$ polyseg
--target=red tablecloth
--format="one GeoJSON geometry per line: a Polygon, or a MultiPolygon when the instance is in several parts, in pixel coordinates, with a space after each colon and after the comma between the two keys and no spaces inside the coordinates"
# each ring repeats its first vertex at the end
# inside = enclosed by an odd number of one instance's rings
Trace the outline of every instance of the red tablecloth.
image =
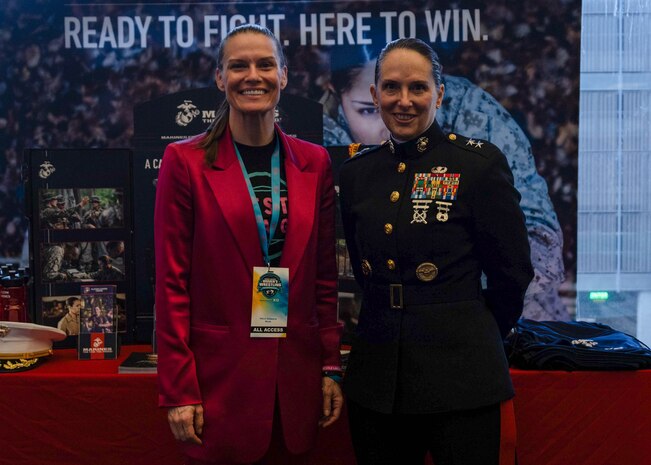
{"type": "MultiPolygon", "coordinates": [[[[182,460],[166,422],[165,412],[156,407],[156,375],[117,374],[117,366],[131,351],[147,351],[147,346],[125,346],[119,361],[77,361],[75,350],[58,350],[53,357],[40,367],[30,371],[0,375],[0,464],[23,465],[131,465],[180,465],[182,460]]],[[[642,465],[651,463],[651,370],[632,372],[547,372],[512,370],[517,393],[515,405],[518,430],[520,465],[642,465]]],[[[312,461],[313,465],[355,465],[346,422],[341,421],[322,432],[312,461]]]]}

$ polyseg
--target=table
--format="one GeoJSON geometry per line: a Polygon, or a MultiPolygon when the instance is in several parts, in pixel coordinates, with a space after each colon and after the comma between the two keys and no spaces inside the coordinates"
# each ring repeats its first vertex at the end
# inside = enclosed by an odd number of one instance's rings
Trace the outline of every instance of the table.
{"type": "MultiPolygon", "coordinates": [[[[182,459],[167,425],[165,412],[156,406],[156,376],[152,374],[117,374],[117,366],[132,351],[148,351],[148,346],[124,346],[119,360],[95,361],[77,361],[75,350],[62,349],[40,367],[30,371],[0,375],[0,464],[25,465],[45,464],[52,465],[182,465],[182,459]]],[[[651,382],[651,370],[632,372],[554,372],[514,370],[512,374],[517,393],[515,404],[518,432],[520,465],[642,465],[651,463],[651,382]]],[[[355,465],[346,422],[342,421],[321,432],[311,465],[355,465]]]]}

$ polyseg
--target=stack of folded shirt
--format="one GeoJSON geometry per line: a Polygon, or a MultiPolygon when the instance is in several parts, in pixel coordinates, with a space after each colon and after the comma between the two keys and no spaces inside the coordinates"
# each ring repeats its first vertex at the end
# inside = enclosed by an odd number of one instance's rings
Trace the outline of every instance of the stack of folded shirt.
{"type": "Polygon", "coordinates": [[[651,351],[648,346],[632,336],[600,323],[548,321],[538,321],[521,319],[507,337],[505,346],[511,365],[521,369],[564,370],[633,370],[651,367],[651,351]]]}

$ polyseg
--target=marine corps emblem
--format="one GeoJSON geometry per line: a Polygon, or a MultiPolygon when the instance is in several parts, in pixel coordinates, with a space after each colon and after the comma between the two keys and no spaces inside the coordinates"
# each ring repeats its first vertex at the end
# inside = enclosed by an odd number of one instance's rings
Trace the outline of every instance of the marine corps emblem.
{"type": "Polygon", "coordinates": [[[417,140],[416,145],[417,150],[422,153],[423,152],[428,149],[427,148],[428,144],[429,141],[427,137],[422,137],[417,140]]]}
{"type": "Polygon", "coordinates": [[[45,179],[47,178],[56,171],[55,167],[48,161],[46,160],[40,165],[39,176],[40,178],[45,179]]]}
{"type": "Polygon", "coordinates": [[[180,126],[186,126],[193,121],[194,118],[200,114],[199,109],[193,104],[191,100],[184,100],[184,102],[176,107],[181,110],[177,113],[175,121],[180,126]]]}

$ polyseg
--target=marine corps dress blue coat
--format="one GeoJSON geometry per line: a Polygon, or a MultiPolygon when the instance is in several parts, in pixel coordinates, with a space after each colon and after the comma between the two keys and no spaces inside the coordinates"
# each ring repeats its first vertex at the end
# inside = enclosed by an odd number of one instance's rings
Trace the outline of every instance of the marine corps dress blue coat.
{"type": "Polygon", "coordinates": [[[383,413],[431,413],[478,408],[508,400],[514,396],[502,339],[522,313],[524,294],[533,275],[524,217],[519,205],[520,195],[513,185],[513,177],[505,157],[497,147],[485,141],[470,139],[453,133],[445,135],[435,121],[426,132],[410,141],[400,144],[390,140],[380,146],[364,150],[345,162],[340,171],[339,182],[342,217],[347,244],[356,280],[363,289],[363,300],[344,383],[345,395],[362,406],[383,413]]]}

